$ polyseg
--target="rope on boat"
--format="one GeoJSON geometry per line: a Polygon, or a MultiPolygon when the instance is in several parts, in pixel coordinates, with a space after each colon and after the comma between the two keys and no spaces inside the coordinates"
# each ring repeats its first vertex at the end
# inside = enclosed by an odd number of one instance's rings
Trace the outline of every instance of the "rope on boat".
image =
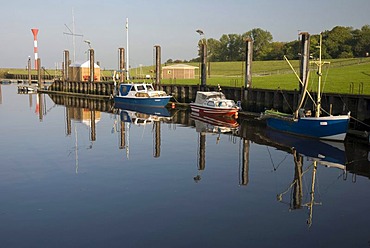
{"type": "Polygon", "coordinates": [[[367,124],[363,122],[358,119],[351,116],[350,117],[350,118],[356,121],[369,128],[370,128],[370,125],[367,124]]]}

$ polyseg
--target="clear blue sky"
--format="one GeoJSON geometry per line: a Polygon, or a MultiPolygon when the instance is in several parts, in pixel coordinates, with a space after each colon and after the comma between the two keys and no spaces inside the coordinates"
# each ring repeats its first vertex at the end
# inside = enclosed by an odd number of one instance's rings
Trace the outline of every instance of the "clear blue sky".
{"type": "Polygon", "coordinates": [[[74,13],[75,23],[75,33],[83,34],[83,37],[76,37],[76,60],[82,61],[87,58],[86,51],[89,47],[83,40],[90,40],[95,52],[96,59],[104,69],[118,68],[118,47],[126,47],[125,19],[129,17],[129,43],[130,65],[134,67],[141,65],[153,65],[153,46],[159,44],[162,49],[162,63],[170,58],[175,59],[188,60],[197,56],[197,43],[200,36],[194,31],[198,29],[203,30],[207,38],[219,39],[223,34],[241,34],[255,28],[259,28],[269,31],[273,36],[274,41],[291,41],[297,38],[298,30],[305,31],[315,35],[322,31],[329,30],[336,26],[350,26],[358,30],[365,25],[370,24],[370,0],[267,0],[179,0],[77,0],[6,0],[1,6],[0,67],[5,68],[25,68],[29,56],[33,59],[33,36],[30,28],[39,28],[38,41],[39,56],[45,68],[55,68],[56,64],[63,62],[63,50],[68,49],[73,60],[73,47],[72,37],[62,33],[69,32],[65,25],[72,29],[72,8],[74,13]]]}

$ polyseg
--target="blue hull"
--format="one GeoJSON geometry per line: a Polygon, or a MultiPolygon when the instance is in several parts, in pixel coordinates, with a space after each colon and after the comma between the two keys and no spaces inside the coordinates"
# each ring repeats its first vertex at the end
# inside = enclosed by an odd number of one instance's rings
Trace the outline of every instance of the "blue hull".
{"type": "Polygon", "coordinates": [[[124,111],[128,110],[129,111],[133,111],[137,112],[151,115],[155,115],[165,117],[169,117],[171,116],[169,110],[168,112],[167,108],[162,108],[146,106],[133,105],[129,104],[119,103],[115,102],[115,107],[119,109],[124,111]]]}
{"type": "Polygon", "coordinates": [[[267,119],[267,126],[276,130],[293,134],[303,136],[320,139],[343,141],[345,138],[347,132],[349,120],[349,116],[344,116],[343,118],[329,117],[319,117],[317,118],[313,117],[301,118],[295,121],[278,118],[271,117],[267,119]]]}
{"type": "Polygon", "coordinates": [[[168,103],[171,97],[172,96],[153,98],[139,98],[125,97],[115,96],[114,98],[114,102],[118,104],[123,104],[134,105],[152,107],[165,107],[168,103]]]}
{"type": "Polygon", "coordinates": [[[344,144],[340,145],[337,143],[334,145],[328,141],[321,141],[317,139],[313,139],[305,138],[287,134],[273,130],[270,130],[266,132],[267,137],[281,145],[288,147],[289,149],[294,148],[299,154],[319,160],[324,161],[330,163],[337,164],[345,166],[347,161],[344,144]]]}

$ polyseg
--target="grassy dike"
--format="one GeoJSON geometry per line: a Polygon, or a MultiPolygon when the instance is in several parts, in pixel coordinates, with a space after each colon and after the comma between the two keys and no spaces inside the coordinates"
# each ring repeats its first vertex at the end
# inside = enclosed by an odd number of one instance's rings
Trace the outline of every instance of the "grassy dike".
{"type": "MultiPolygon", "coordinates": [[[[324,91],[329,93],[348,94],[348,93],[370,95],[370,58],[357,58],[355,59],[341,59],[329,60],[330,65],[325,67],[323,71],[323,83],[324,91]]],[[[252,65],[252,88],[292,90],[298,89],[298,80],[290,68],[286,61],[281,60],[279,61],[254,61],[252,65]]],[[[244,62],[210,62],[208,65],[210,70],[207,79],[207,85],[215,85],[239,87],[244,86],[244,62]]],[[[199,70],[195,70],[197,74],[195,79],[163,79],[162,84],[180,84],[189,85],[200,84],[199,70]]],[[[130,70],[131,76],[136,77],[146,75],[153,75],[154,65],[143,67],[140,69],[134,68],[130,70]],[[137,71],[141,71],[143,75],[138,75],[137,71]]],[[[27,74],[27,69],[0,69],[0,78],[6,78],[6,74],[27,74]]],[[[311,84],[310,91],[316,91],[317,85],[317,77],[315,70],[311,70],[310,77],[311,84]]],[[[47,70],[50,75],[61,75],[61,71],[47,70]]],[[[299,61],[290,61],[298,73],[299,61]]],[[[101,73],[107,76],[112,76],[112,70],[106,70],[101,73]]],[[[191,65],[201,67],[196,63],[188,63],[191,65]]],[[[37,74],[33,69],[32,74],[37,74]]]]}

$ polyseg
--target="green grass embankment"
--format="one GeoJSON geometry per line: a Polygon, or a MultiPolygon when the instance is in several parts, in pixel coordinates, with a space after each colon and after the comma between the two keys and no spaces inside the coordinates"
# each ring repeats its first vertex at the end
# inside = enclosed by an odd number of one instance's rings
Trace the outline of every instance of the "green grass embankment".
{"type": "MultiPolygon", "coordinates": [[[[325,66],[323,72],[323,86],[325,92],[336,93],[349,93],[370,95],[370,58],[358,58],[354,59],[341,59],[329,60],[330,64],[325,66]]],[[[251,66],[252,74],[252,88],[273,89],[291,90],[298,89],[298,80],[285,60],[278,61],[254,61],[251,66]]],[[[218,85],[225,86],[240,87],[244,85],[244,62],[212,62],[208,64],[210,70],[207,79],[207,85],[218,85]]],[[[162,79],[162,84],[176,84],[193,85],[200,84],[199,70],[196,70],[195,79],[162,79]]],[[[142,72],[141,76],[148,75],[154,76],[152,72],[156,68],[153,66],[146,66],[139,69],[131,69],[130,74],[134,77],[139,76],[138,71],[142,72]]],[[[0,69],[0,78],[5,78],[7,73],[18,74],[28,74],[27,69],[0,69]]],[[[312,82],[309,90],[316,91],[317,85],[317,76],[314,69],[310,74],[310,82],[312,82]]],[[[46,70],[48,74],[61,76],[61,71],[51,69],[46,70]]],[[[290,62],[298,73],[299,62],[296,60],[290,62]]],[[[112,76],[112,70],[107,70],[100,72],[106,76],[112,76]]],[[[199,63],[189,63],[189,65],[201,67],[199,63]]],[[[32,74],[38,73],[33,69],[32,74]]]]}

